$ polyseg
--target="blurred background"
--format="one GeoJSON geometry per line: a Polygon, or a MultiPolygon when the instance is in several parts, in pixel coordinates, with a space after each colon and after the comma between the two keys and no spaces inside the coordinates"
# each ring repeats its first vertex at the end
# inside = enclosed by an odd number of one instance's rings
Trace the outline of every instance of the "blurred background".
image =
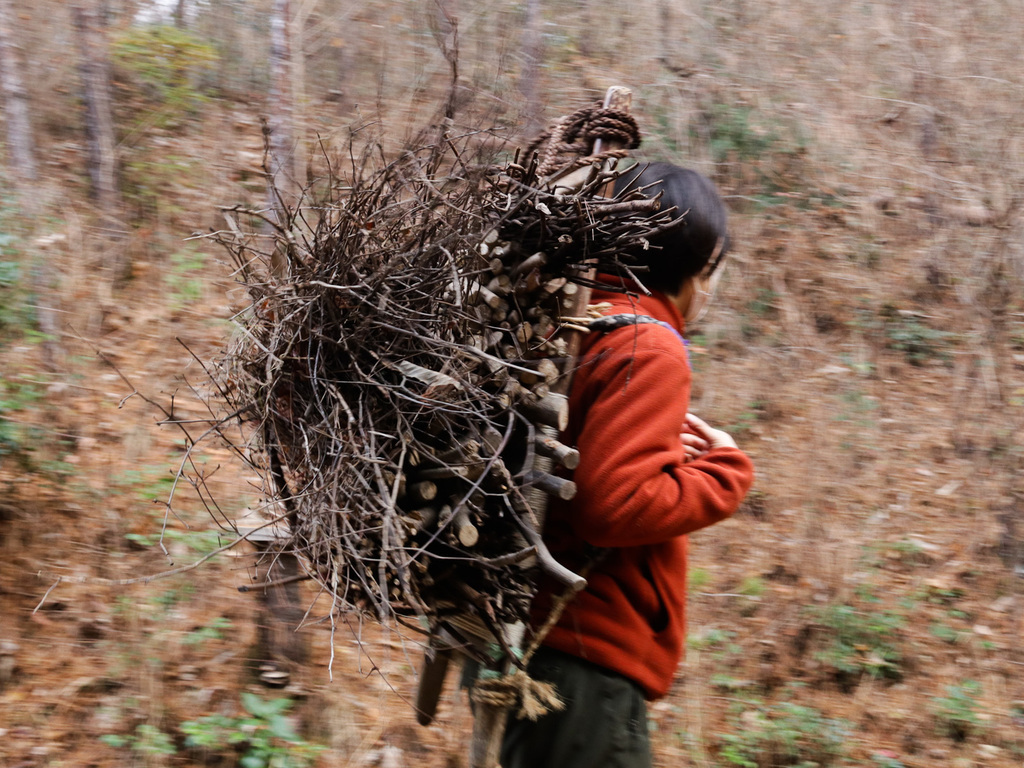
{"type": "MultiPolygon", "coordinates": [[[[254,580],[252,548],[219,555],[199,568],[151,582],[144,577],[197,562],[226,542],[204,505],[179,488],[171,516],[165,504],[184,454],[182,435],[159,420],[203,416],[204,368],[227,344],[233,314],[246,304],[223,253],[196,234],[226,226],[219,206],[266,205],[263,120],[286,183],[305,185],[358,134],[376,136],[386,158],[439,119],[449,98],[457,127],[525,136],[620,84],[630,87],[644,138],[638,157],[686,164],[712,177],[729,203],[735,248],[711,313],[689,332],[695,372],[694,413],[733,433],[758,466],[755,489],[736,518],[693,536],[688,660],[671,695],[650,710],[657,766],[1019,766],[1024,760],[1024,247],[1021,205],[1024,194],[1024,7],[1018,2],[775,0],[521,0],[363,0],[0,0],[0,763],[6,766],[464,766],[470,718],[464,696],[450,689],[435,727],[417,727],[410,703],[420,652],[414,638],[358,621],[318,621],[330,611],[314,591],[299,590],[290,609],[235,589],[254,580]]],[[[225,515],[242,520],[261,492],[227,451],[209,445],[196,460],[225,515]]]]}

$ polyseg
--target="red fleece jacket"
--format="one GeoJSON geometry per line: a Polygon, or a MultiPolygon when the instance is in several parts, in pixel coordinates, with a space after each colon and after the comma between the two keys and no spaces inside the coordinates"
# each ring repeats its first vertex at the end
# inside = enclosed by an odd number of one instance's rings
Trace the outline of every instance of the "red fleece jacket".
{"type": "MultiPolygon", "coordinates": [[[[685,635],[685,611],[688,534],[733,515],[753,481],[753,464],[739,449],[718,447],[696,461],[686,462],[680,436],[688,408],[691,375],[684,343],[673,330],[652,323],[588,335],[570,394],[570,422],[562,440],[579,448],[581,461],[573,476],[579,492],[572,502],[551,506],[543,535],[555,558],[571,569],[581,568],[596,548],[608,549],[588,574],[588,587],[568,605],[561,619],[545,640],[545,645],[588,660],[636,681],[651,699],[666,695],[681,657],[685,635]]],[[[592,303],[611,302],[608,314],[634,313],[649,315],[682,331],[684,322],[677,308],[662,294],[636,297],[595,290],[592,303]]],[[[538,626],[547,615],[553,595],[562,592],[558,585],[544,584],[533,608],[538,626]]]]}

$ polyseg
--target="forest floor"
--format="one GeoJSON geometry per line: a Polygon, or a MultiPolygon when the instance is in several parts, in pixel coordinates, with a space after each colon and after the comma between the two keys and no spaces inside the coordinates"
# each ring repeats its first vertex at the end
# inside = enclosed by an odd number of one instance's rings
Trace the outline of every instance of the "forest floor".
{"type": "MultiPolygon", "coordinates": [[[[880,264],[864,244],[862,218],[882,215],[862,196],[830,201],[813,192],[779,197],[769,208],[746,208],[733,219],[738,251],[708,322],[694,329],[695,412],[733,432],[759,468],[754,492],[737,517],[693,536],[688,651],[675,688],[649,710],[657,766],[1020,766],[1024,760],[1024,557],[1024,519],[1012,491],[1018,411],[987,413],[984,374],[971,367],[971,341],[934,332],[933,327],[955,328],[961,310],[946,278],[928,279],[920,259],[880,264]]],[[[66,340],[59,374],[43,374],[39,344],[24,338],[1,350],[9,418],[33,447],[0,463],[0,764],[5,766],[232,765],[241,757],[289,756],[293,763],[339,766],[465,766],[471,718],[465,696],[450,682],[435,725],[419,727],[411,707],[420,655],[419,639],[350,617],[332,627],[324,600],[308,587],[300,597],[312,610],[300,636],[309,648],[308,662],[291,665],[287,688],[266,689],[257,680],[259,600],[236,589],[253,579],[253,552],[234,549],[178,576],[146,579],[196,561],[227,540],[200,504],[179,502],[159,548],[166,499],[183,451],[182,438],[134,390],[180,414],[203,414],[183,378],[203,388],[202,368],[224,348],[239,297],[221,253],[194,242],[180,259],[140,252],[130,281],[88,312],[77,306],[98,292],[87,269],[65,303],[82,324],[66,340]],[[270,732],[283,712],[296,731],[289,739],[270,732]],[[233,748],[216,743],[227,732],[244,735],[233,748]],[[207,747],[186,747],[189,732],[207,738],[207,747]],[[101,580],[142,580],[114,586],[101,580]]],[[[237,520],[259,502],[259,490],[226,451],[211,447],[201,454],[225,514],[237,520]]],[[[885,253],[912,253],[930,234],[923,213],[897,199],[882,220],[885,253]]],[[[215,198],[191,190],[172,226],[180,237],[215,224],[215,198]]],[[[1022,387],[1021,337],[996,349],[1002,391],[1022,387]]],[[[77,269],[74,242],[59,257],[70,272],[77,269]]],[[[210,152],[199,146],[182,146],[182,154],[210,152]]]]}

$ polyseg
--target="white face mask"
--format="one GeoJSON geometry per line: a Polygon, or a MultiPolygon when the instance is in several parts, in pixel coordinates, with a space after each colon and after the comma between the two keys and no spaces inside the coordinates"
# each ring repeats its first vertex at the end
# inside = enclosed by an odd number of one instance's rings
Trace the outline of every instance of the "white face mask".
{"type": "Polygon", "coordinates": [[[709,306],[712,296],[712,292],[708,290],[709,282],[706,278],[694,277],[693,280],[694,289],[686,312],[684,318],[687,324],[695,323],[704,317],[709,306]]]}
{"type": "MultiPolygon", "coordinates": [[[[698,322],[706,314],[723,272],[720,264],[710,276],[694,276],[693,281],[693,293],[684,318],[687,324],[698,322]]],[[[716,265],[724,245],[724,239],[720,237],[708,264],[716,265]]]]}

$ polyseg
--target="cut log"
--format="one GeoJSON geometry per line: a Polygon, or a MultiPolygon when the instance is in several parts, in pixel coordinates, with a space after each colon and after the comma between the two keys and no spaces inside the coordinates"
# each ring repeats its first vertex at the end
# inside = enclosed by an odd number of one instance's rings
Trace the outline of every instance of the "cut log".
{"type": "Polygon", "coordinates": [[[517,326],[514,332],[514,336],[518,343],[524,345],[529,342],[533,335],[533,327],[528,323],[523,322],[517,326]]]}
{"type": "Polygon", "coordinates": [[[567,283],[567,280],[564,276],[547,281],[542,287],[543,292],[545,296],[551,296],[563,290],[567,283]]]}
{"type": "Polygon", "coordinates": [[[442,480],[456,478],[465,478],[469,471],[463,466],[451,466],[449,467],[439,467],[421,470],[417,471],[416,476],[417,480],[421,481],[426,480],[442,480]]]}
{"type": "Polygon", "coordinates": [[[549,384],[556,380],[559,375],[558,367],[555,362],[548,358],[533,359],[535,360],[516,361],[516,365],[522,368],[529,369],[529,372],[522,372],[519,377],[520,382],[529,387],[537,383],[542,381],[549,384]]]}
{"type": "Polygon", "coordinates": [[[469,304],[473,304],[482,302],[492,309],[496,309],[504,303],[503,299],[488,288],[477,283],[471,283],[468,288],[467,293],[467,300],[469,304]]]}
{"type": "Polygon", "coordinates": [[[536,397],[542,399],[550,395],[551,387],[545,382],[540,382],[531,387],[531,390],[536,397]]]}
{"type": "Polygon", "coordinates": [[[497,274],[487,283],[487,288],[495,294],[501,296],[506,296],[512,291],[512,282],[508,275],[502,274],[497,274]]]}
{"type": "Polygon", "coordinates": [[[568,399],[562,394],[550,393],[545,397],[534,400],[530,398],[525,399],[519,406],[526,416],[536,423],[552,427],[561,432],[567,428],[569,416],[568,399]]]}
{"type": "Polygon", "coordinates": [[[536,470],[532,470],[525,475],[526,483],[542,490],[549,495],[567,501],[575,497],[577,490],[576,484],[572,481],[544,472],[536,470]]]}
{"type": "Polygon", "coordinates": [[[521,276],[529,273],[535,269],[540,269],[547,265],[547,257],[545,253],[541,252],[537,252],[524,260],[513,269],[512,274],[513,278],[521,276]]]}
{"type": "Polygon", "coordinates": [[[493,455],[498,452],[504,441],[502,434],[492,426],[487,426],[482,436],[482,442],[488,455],[493,455]]]}
{"type": "Polygon", "coordinates": [[[580,454],[578,450],[562,443],[549,435],[539,434],[535,440],[535,450],[541,455],[552,459],[567,469],[575,469],[579,466],[580,454]]]}
{"type": "Polygon", "coordinates": [[[407,499],[413,503],[424,503],[429,502],[435,499],[437,495],[437,487],[435,483],[428,480],[423,481],[410,484],[407,488],[407,499]]]}
{"type": "Polygon", "coordinates": [[[444,516],[451,513],[447,505],[440,510],[436,508],[428,506],[415,511],[413,515],[418,518],[417,528],[421,532],[433,530],[438,520],[444,516]]]}
{"type": "Polygon", "coordinates": [[[464,547],[470,548],[476,545],[479,540],[479,532],[477,528],[471,521],[469,515],[469,510],[466,506],[462,506],[455,512],[453,523],[457,540],[464,547]]]}

